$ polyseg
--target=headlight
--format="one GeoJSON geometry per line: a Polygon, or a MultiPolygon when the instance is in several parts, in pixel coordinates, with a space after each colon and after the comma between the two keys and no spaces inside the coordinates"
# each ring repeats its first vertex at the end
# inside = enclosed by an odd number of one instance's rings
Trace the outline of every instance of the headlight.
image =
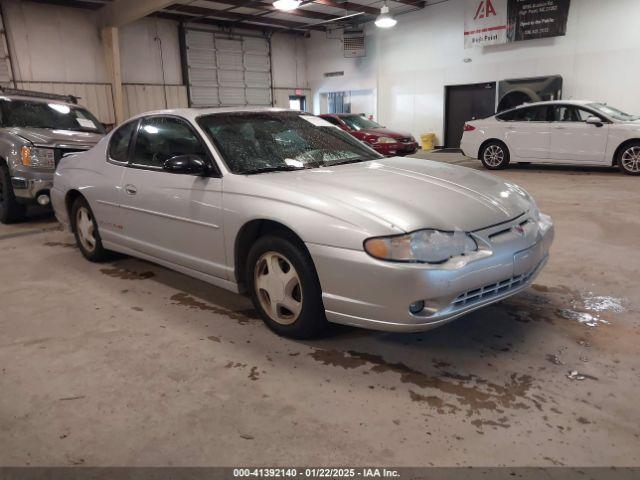
{"type": "Polygon", "coordinates": [[[380,144],[384,144],[397,143],[397,140],[393,138],[389,137],[380,137],[374,142],[380,144]]]}
{"type": "Polygon", "coordinates": [[[47,169],[55,169],[55,157],[54,150],[49,148],[27,147],[26,146],[21,149],[22,164],[27,167],[47,169]]]}
{"type": "Polygon", "coordinates": [[[477,251],[478,246],[471,236],[461,231],[447,232],[429,229],[415,232],[409,234],[386,237],[378,237],[367,239],[364,243],[365,251],[374,258],[402,262],[441,263],[446,261],[453,257],[477,251]]]}

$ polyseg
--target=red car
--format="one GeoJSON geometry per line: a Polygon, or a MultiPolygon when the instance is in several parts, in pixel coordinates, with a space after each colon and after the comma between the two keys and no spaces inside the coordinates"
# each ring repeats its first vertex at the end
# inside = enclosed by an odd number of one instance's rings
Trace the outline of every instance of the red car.
{"type": "Polygon", "coordinates": [[[415,153],[418,148],[418,144],[415,139],[411,134],[392,131],[360,115],[354,114],[322,114],[320,117],[348,132],[359,140],[366,142],[378,152],[383,155],[388,156],[402,156],[415,153]]]}

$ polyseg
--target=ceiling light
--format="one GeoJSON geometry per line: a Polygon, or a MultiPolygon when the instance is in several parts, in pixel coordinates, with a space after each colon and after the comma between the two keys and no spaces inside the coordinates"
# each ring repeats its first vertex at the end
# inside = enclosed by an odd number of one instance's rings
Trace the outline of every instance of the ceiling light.
{"type": "Polygon", "coordinates": [[[286,11],[290,11],[294,10],[298,8],[301,2],[301,0],[278,0],[273,3],[274,7],[279,10],[286,11]]]}
{"type": "Polygon", "coordinates": [[[375,21],[375,25],[380,28],[389,28],[393,27],[397,24],[397,20],[393,18],[393,16],[389,13],[389,9],[386,4],[381,8],[381,12],[375,21]]]}

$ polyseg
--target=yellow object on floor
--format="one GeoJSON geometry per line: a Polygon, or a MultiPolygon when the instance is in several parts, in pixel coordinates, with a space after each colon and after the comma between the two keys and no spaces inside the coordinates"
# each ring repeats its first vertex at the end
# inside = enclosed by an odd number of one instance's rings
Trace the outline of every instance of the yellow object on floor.
{"type": "Polygon", "coordinates": [[[422,149],[425,150],[433,150],[435,145],[436,138],[436,134],[434,133],[426,133],[421,135],[421,139],[422,149]]]}

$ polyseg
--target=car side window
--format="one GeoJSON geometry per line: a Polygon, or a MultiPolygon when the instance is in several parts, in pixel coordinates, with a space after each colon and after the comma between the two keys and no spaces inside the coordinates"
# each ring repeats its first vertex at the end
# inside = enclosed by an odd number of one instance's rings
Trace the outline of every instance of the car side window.
{"type": "Polygon", "coordinates": [[[206,149],[200,139],[185,121],[171,117],[150,117],[143,120],[139,126],[131,162],[132,166],[139,166],[148,168],[161,169],[166,160],[176,156],[185,155],[197,155],[203,159],[207,158],[206,149]]]}
{"type": "Polygon", "coordinates": [[[527,107],[516,110],[514,116],[513,121],[532,122],[544,122],[549,121],[549,110],[548,106],[544,105],[542,106],[537,106],[527,107]]]}
{"type": "Polygon", "coordinates": [[[572,105],[562,105],[556,107],[555,121],[560,122],[585,122],[590,117],[595,115],[589,111],[572,105]]]}
{"type": "Polygon", "coordinates": [[[115,161],[125,163],[128,161],[130,144],[133,133],[138,122],[137,120],[128,123],[122,126],[115,131],[111,137],[109,147],[109,158],[115,161]]]}

